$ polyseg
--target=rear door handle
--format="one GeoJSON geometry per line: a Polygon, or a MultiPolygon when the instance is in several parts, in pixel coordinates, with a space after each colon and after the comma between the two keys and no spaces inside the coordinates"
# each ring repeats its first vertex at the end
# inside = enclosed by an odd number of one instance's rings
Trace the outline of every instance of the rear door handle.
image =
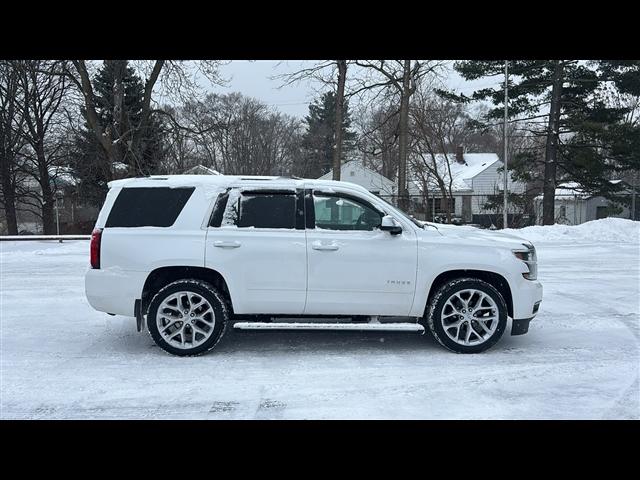
{"type": "Polygon", "coordinates": [[[215,246],[213,247],[226,248],[237,248],[241,246],[241,243],[236,241],[214,241],[213,245],[215,246]]]}
{"type": "Polygon", "coordinates": [[[323,244],[318,241],[312,243],[312,247],[314,250],[329,251],[334,251],[339,249],[338,245],[334,243],[328,244],[323,244]]]}

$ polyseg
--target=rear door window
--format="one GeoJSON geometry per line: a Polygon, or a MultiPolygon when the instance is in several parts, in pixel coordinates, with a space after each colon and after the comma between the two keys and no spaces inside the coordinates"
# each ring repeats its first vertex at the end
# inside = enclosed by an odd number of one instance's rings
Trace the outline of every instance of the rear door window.
{"type": "Polygon", "coordinates": [[[221,221],[222,225],[234,225],[240,228],[246,228],[250,227],[259,228],[292,229],[296,228],[296,194],[292,191],[252,191],[234,195],[230,194],[227,203],[225,213],[221,221]]]}
{"type": "Polygon", "coordinates": [[[169,227],[173,225],[195,189],[194,187],[175,188],[161,187],[150,187],[146,188],[123,188],[118,195],[108,216],[105,227],[141,227],[145,226],[162,227],[169,227]]]}

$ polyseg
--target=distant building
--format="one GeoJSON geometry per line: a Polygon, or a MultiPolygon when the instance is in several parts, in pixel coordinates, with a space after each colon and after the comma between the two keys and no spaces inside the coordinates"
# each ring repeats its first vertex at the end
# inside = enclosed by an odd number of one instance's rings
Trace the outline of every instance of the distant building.
{"type": "MultiPolygon", "coordinates": [[[[555,189],[554,216],[556,224],[576,225],[597,219],[610,217],[632,219],[631,208],[623,203],[615,202],[604,197],[587,194],[576,182],[564,182],[555,189]]],[[[534,199],[537,219],[537,223],[542,223],[542,206],[543,196],[539,195],[534,199]]],[[[632,188],[623,183],[624,188],[619,192],[623,196],[632,197],[632,188]]],[[[638,209],[636,207],[635,220],[640,220],[638,209]]],[[[620,183],[620,180],[613,180],[612,183],[620,183]]]]}
{"type": "MultiPolygon", "coordinates": [[[[436,162],[440,173],[448,186],[451,177],[452,201],[452,216],[461,223],[476,223],[488,226],[501,220],[501,213],[489,210],[485,207],[490,195],[503,194],[503,174],[499,170],[503,165],[496,153],[463,153],[460,147],[455,154],[436,154],[436,162]]],[[[408,191],[410,198],[409,212],[418,218],[431,219],[444,215],[446,211],[446,201],[433,176],[424,175],[427,185],[416,168],[418,164],[414,161],[414,168],[408,174],[408,191]]],[[[395,182],[364,166],[361,161],[354,160],[344,163],[341,167],[341,181],[355,183],[393,203],[397,202],[397,186],[395,182]]],[[[508,183],[509,193],[524,193],[526,188],[524,183],[513,180],[510,175],[508,183]]],[[[331,170],[319,179],[331,179],[333,174],[331,170]]]]}
{"type": "Polygon", "coordinates": [[[199,164],[184,171],[184,174],[197,175],[222,175],[219,172],[209,167],[199,164]]]}
{"type": "MultiPolygon", "coordinates": [[[[340,181],[353,183],[362,186],[372,193],[384,197],[393,197],[396,193],[396,186],[395,182],[376,172],[364,166],[360,160],[354,160],[343,163],[341,167],[340,181]]],[[[331,180],[333,177],[333,170],[318,178],[325,180],[331,180]]]]}
{"type": "MultiPolygon", "coordinates": [[[[440,175],[448,187],[451,179],[452,214],[459,222],[481,224],[489,226],[502,218],[501,210],[489,211],[485,206],[490,196],[503,194],[504,183],[502,170],[503,164],[496,153],[464,153],[460,146],[454,154],[436,154],[436,164],[440,175]]],[[[441,190],[432,175],[421,175],[417,167],[410,175],[408,187],[413,207],[416,212],[422,210],[430,219],[445,214],[447,199],[443,198],[441,190]]],[[[507,189],[510,193],[523,194],[526,189],[525,183],[514,180],[509,173],[507,189]]],[[[508,214],[519,213],[512,207],[508,214]]],[[[433,163],[430,157],[426,157],[428,162],[433,163]]]]}

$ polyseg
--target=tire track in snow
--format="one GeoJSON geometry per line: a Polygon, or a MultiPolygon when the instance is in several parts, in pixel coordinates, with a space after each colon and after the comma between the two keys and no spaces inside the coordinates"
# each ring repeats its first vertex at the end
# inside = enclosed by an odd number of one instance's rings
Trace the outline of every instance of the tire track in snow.
{"type": "Polygon", "coordinates": [[[629,419],[636,420],[640,419],[640,379],[637,375],[634,381],[616,400],[611,408],[606,411],[602,418],[603,419],[629,419]]]}

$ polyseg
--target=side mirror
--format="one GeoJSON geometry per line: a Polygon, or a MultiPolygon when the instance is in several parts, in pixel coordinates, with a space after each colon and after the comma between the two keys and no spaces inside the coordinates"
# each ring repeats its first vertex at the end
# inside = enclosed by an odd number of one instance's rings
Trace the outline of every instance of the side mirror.
{"type": "Polygon", "coordinates": [[[382,219],[380,227],[380,230],[387,231],[392,235],[396,235],[402,233],[402,226],[397,222],[393,216],[389,215],[385,215],[382,219]]]}

